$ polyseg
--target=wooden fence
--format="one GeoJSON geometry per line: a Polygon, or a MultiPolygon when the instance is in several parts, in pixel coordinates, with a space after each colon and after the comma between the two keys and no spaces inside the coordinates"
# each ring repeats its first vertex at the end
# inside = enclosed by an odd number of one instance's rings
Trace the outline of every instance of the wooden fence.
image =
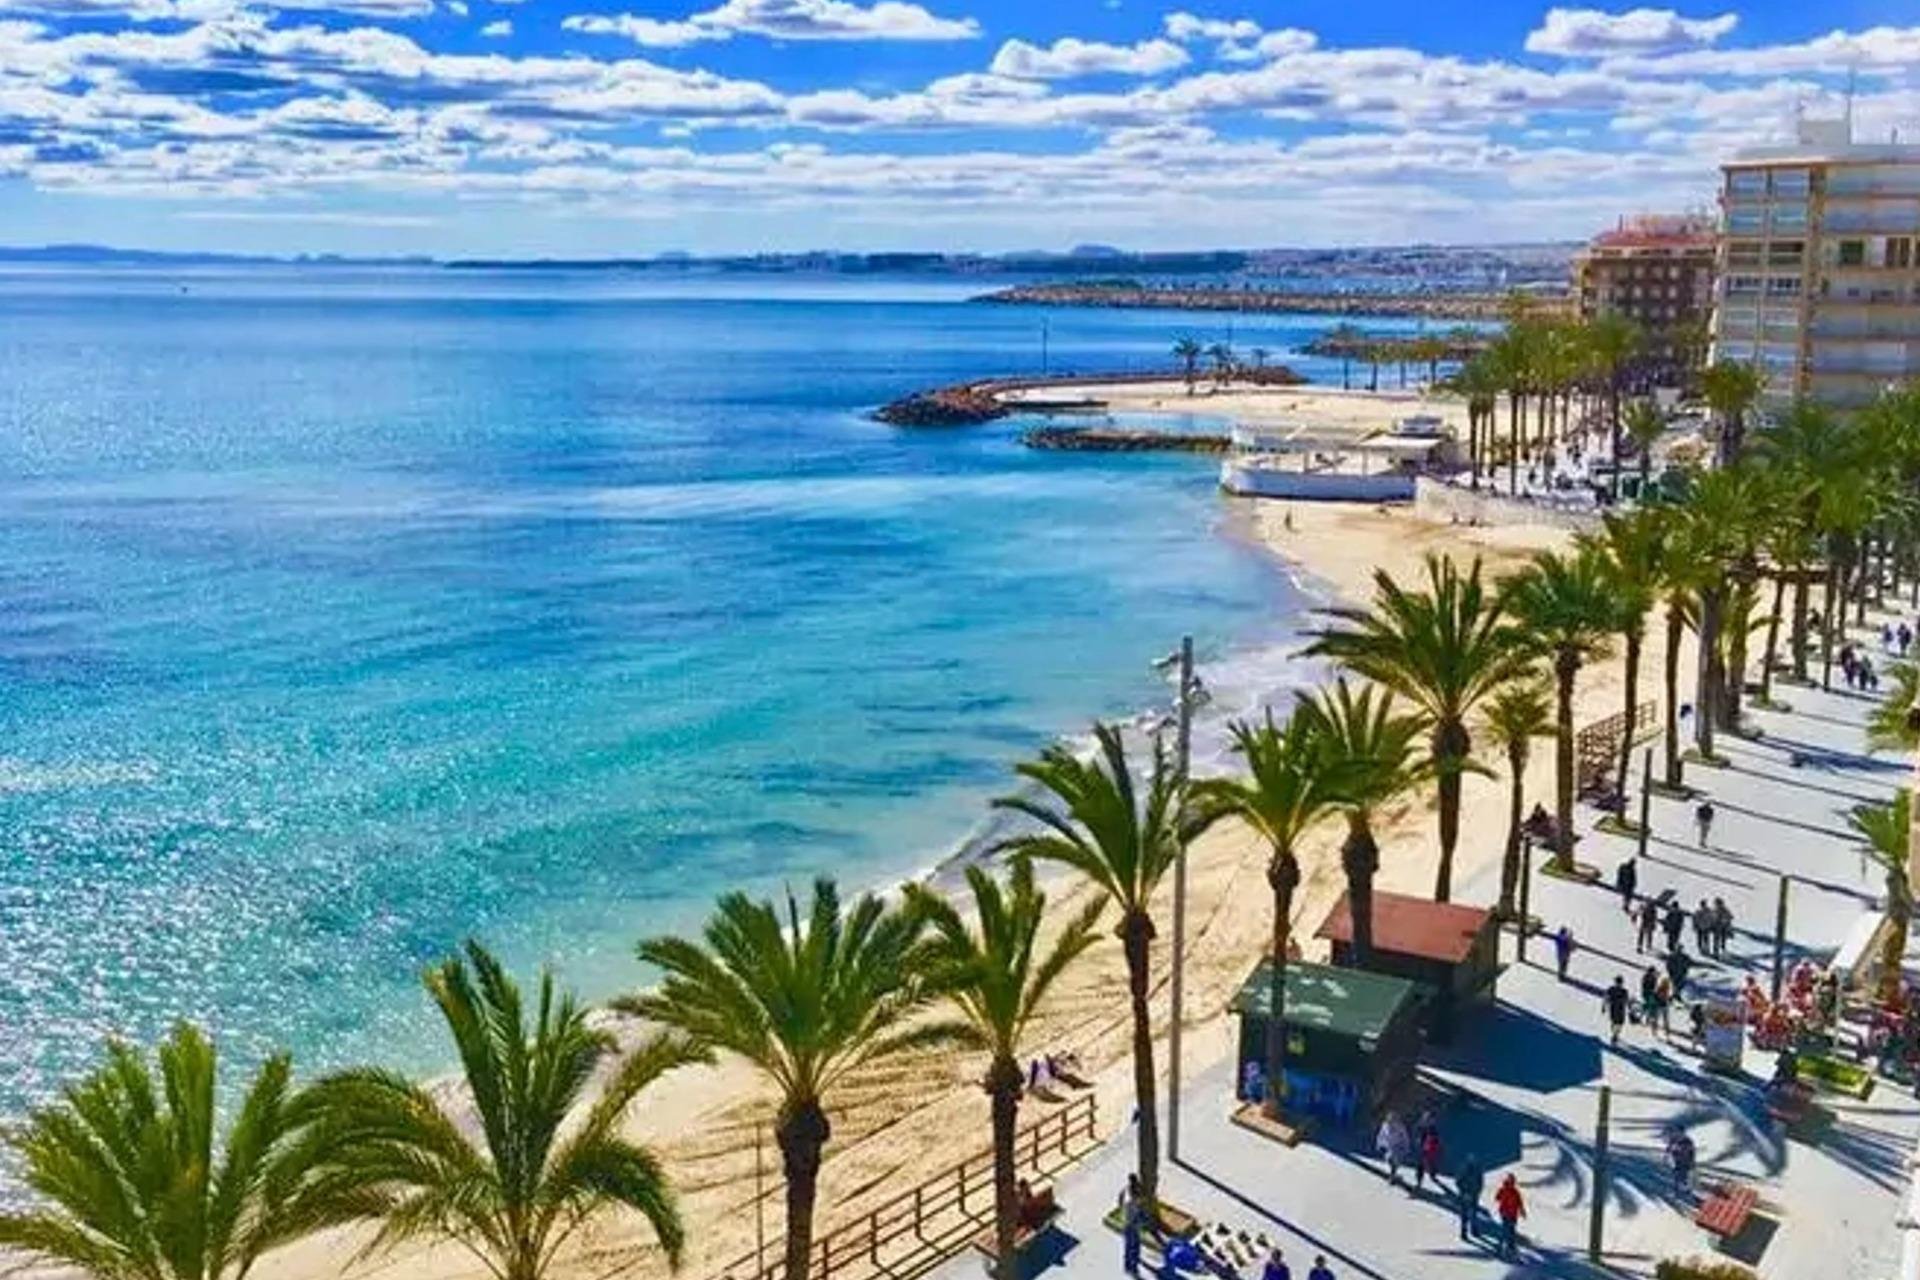
{"type": "MultiPolygon", "coordinates": [[[[966,1247],[971,1238],[991,1225],[994,1207],[993,1162],[990,1147],[938,1175],[891,1198],[814,1239],[810,1269],[812,1279],[909,1280],[921,1276],[966,1247]]],[[[1089,1091],[1048,1112],[1016,1135],[1017,1175],[1031,1179],[1044,1178],[1081,1158],[1097,1141],[1095,1096],[1089,1091]]],[[[764,1256],[751,1253],[720,1269],[716,1280],[783,1280],[783,1239],[770,1236],[764,1256]]]]}
{"type": "Polygon", "coordinates": [[[1618,765],[1621,753],[1630,742],[1634,744],[1647,740],[1657,732],[1657,702],[1641,702],[1635,709],[1630,724],[1625,712],[1617,713],[1578,730],[1575,737],[1576,791],[1585,794],[1602,782],[1610,782],[1618,765]]]}

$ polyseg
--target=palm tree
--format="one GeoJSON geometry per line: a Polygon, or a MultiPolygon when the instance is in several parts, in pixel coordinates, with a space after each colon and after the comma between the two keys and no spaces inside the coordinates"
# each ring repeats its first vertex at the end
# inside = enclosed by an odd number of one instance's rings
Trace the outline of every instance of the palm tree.
{"type": "Polygon", "coordinates": [[[1231,346],[1224,342],[1218,342],[1209,346],[1206,351],[1207,357],[1214,362],[1216,388],[1224,388],[1230,379],[1235,363],[1235,355],[1231,346]]]}
{"type": "Polygon", "coordinates": [[[1042,1002],[1067,967],[1098,940],[1094,930],[1105,902],[1096,899],[1068,923],[1049,948],[1040,949],[1040,933],[1046,912],[1046,895],[1036,887],[1030,859],[1014,858],[1005,887],[982,867],[969,867],[966,874],[978,927],[971,930],[948,898],[914,882],[906,887],[908,906],[928,925],[931,934],[921,958],[929,989],[939,993],[955,1012],[949,1030],[954,1043],[989,1054],[983,1086],[990,1099],[993,1141],[997,1275],[1009,1280],[1017,1274],[1014,1244],[1018,1223],[1015,1140],[1022,1075],[1019,1058],[1022,1041],[1042,1002]]]}
{"type": "Polygon", "coordinates": [[[1624,798],[1633,745],[1633,729],[1638,703],[1638,684],[1647,620],[1667,575],[1668,517],[1664,511],[1654,507],[1629,514],[1606,513],[1601,534],[1585,536],[1582,541],[1602,557],[1616,597],[1618,630],[1625,642],[1622,736],[1613,793],[1624,798]]]}
{"type": "Polygon", "coordinates": [[[1640,503],[1648,502],[1653,447],[1665,430],[1665,417],[1653,401],[1646,399],[1636,399],[1625,407],[1622,424],[1635,449],[1638,461],[1640,503]]]}
{"type": "Polygon", "coordinates": [[[1506,601],[1534,649],[1551,657],[1556,687],[1556,801],[1555,866],[1564,872],[1572,869],[1574,746],[1573,706],[1577,674],[1584,663],[1608,653],[1607,637],[1619,629],[1618,609],[1604,560],[1589,547],[1568,555],[1541,551],[1527,569],[1506,583],[1506,601]]]}
{"type": "Polygon", "coordinates": [[[1351,366],[1354,353],[1364,339],[1362,331],[1350,324],[1344,322],[1333,327],[1324,337],[1326,348],[1337,353],[1342,361],[1342,390],[1351,390],[1351,366]]]}
{"type": "Polygon", "coordinates": [[[1264,369],[1271,352],[1266,346],[1254,346],[1250,350],[1256,372],[1264,369]]]}
{"type": "Polygon", "coordinates": [[[1889,996],[1898,992],[1902,979],[1902,967],[1914,906],[1910,860],[1914,811],[1911,789],[1901,787],[1889,804],[1868,803],[1855,806],[1848,816],[1849,825],[1862,838],[1862,851],[1884,870],[1889,930],[1883,941],[1880,961],[1882,989],[1889,996]]]}
{"type": "Polygon", "coordinates": [[[1242,721],[1231,726],[1236,749],[1248,767],[1248,779],[1209,779],[1194,784],[1194,798],[1203,822],[1233,814],[1247,823],[1268,845],[1267,881],[1272,894],[1270,1004],[1265,1047],[1268,1114],[1278,1119],[1283,1104],[1286,1039],[1284,1032],[1285,978],[1291,943],[1290,935],[1293,897],[1302,877],[1296,849],[1301,838],[1314,823],[1333,810],[1336,778],[1328,767],[1328,755],[1315,731],[1317,721],[1303,710],[1298,710],[1278,727],[1270,714],[1259,728],[1242,721]]]}
{"type": "Polygon", "coordinates": [[[810,910],[804,918],[790,893],[783,914],[772,904],[736,892],[722,896],[699,941],[672,937],[649,938],[638,946],[639,959],[661,970],[665,978],[656,990],[617,1000],[616,1007],[683,1033],[702,1049],[726,1051],[746,1060],[770,1080],[781,1097],[773,1131],[781,1151],[786,1188],[786,1280],[807,1280],[818,1177],[831,1128],[826,1108],[838,1085],[856,1068],[935,1038],[906,1022],[924,998],[915,965],[919,920],[867,894],[844,910],[834,881],[822,877],[814,882],[810,910]]]}
{"type": "Polygon", "coordinates": [[[657,1035],[620,1063],[599,1096],[587,1105],[585,1093],[597,1067],[617,1050],[611,1034],[590,1028],[585,1011],[570,994],[557,994],[552,973],[543,971],[532,1017],[517,986],[490,952],[470,941],[464,952],[427,971],[424,980],[459,1054],[480,1135],[472,1139],[429,1090],[401,1075],[371,1068],[342,1072],[315,1086],[338,1146],[332,1162],[338,1179],[362,1195],[359,1217],[381,1223],[367,1255],[419,1237],[449,1237],[464,1246],[499,1280],[541,1280],[566,1242],[596,1216],[619,1205],[645,1216],[672,1266],[678,1267],[685,1235],[670,1185],[654,1153],[618,1135],[623,1118],[643,1090],[668,1070],[700,1058],[699,1050],[674,1036],[657,1035]]]}
{"type": "Polygon", "coordinates": [[[104,1064],[4,1136],[19,1161],[20,1178],[42,1205],[0,1214],[0,1246],[104,1280],[241,1280],[267,1250],[353,1216],[353,1196],[338,1193],[322,1169],[326,1147],[315,1140],[321,1114],[310,1091],[294,1086],[289,1056],[276,1053],[261,1067],[239,1103],[216,1150],[217,1053],[199,1029],[182,1022],[154,1053],[159,1080],[143,1055],[119,1040],[108,1043],[104,1064]]]}
{"type": "Polygon", "coordinates": [[[1762,387],[1762,377],[1754,365],[1720,360],[1707,368],[1701,375],[1702,395],[1720,424],[1718,460],[1723,466],[1737,459],[1743,449],[1746,415],[1758,398],[1762,387]]]}
{"type": "Polygon", "coordinates": [[[1615,465],[1611,474],[1611,496],[1618,499],[1620,474],[1618,463],[1621,439],[1620,383],[1628,365],[1639,352],[1643,344],[1643,336],[1638,326],[1630,319],[1616,312],[1605,312],[1595,317],[1583,327],[1582,340],[1596,378],[1600,381],[1606,400],[1610,445],[1615,465]]]}
{"type": "Polygon", "coordinates": [[[1417,758],[1417,743],[1424,726],[1419,716],[1394,714],[1392,692],[1369,684],[1356,695],[1343,677],[1331,689],[1303,699],[1300,709],[1324,744],[1331,781],[1331,802],[1348,817],[1348,835],[1342,846],[1342,865],[1346,876],[1353,929],[1353,955],[1355,966],[1366,968],[1372,953],[1372,885],[1379,866],[1379,849],[1371,825],[1382,805],[1425,781],[1430,769],[1417,758]]]}
{"type": "Polygon", "coordinates": [[[1306,654],[1328,657],[1405,698],[1417,708],[1430,730],[1429,761],[1437,780],[1440,856],[1434,893],[1437,901],[1448,901],[1458,835],[1463,774],[1473,767],[1467,719],[1480,701],[1528,665],[1528,657],[1516,644],[1496,593],[1483,587],[1481,563],[1477,558],[1464,575],[1451,558],[1428,555],[1424,590],[1405,590],[1384,569],[1376,572],[1373,604],[1368,608],[1339,607],[1321,611],[1338,624],[1316,632],[1306,654]]]}
{"type": "Polygon", "coordinates": [[[1554,725],[1547,687],[1537,680],[1516,678],[1501,688],[1487,703],[1484,716],[1489,732],[1505,753],[1510,781],[1510,817],[1502,865],[1499,913],[1509,919],[1516,913],[1514,897],[1519,878],[1524,816],[1525,773],[1530,755],[1531,740],[1553,733],[1554,725]]]}
{"type": "Polygon", "coordinates": [[[1191,336],[1182,335],[1173,343],[1172,354],[1181,363],[1188,396],[1194,395],[1197,376],[1198,364],[1203,352],[1201,345],[1191,336]]]}
{"type": "Polygon", "coordinates": [[[1764,499],[1759,472],[1750,464],[1723,467],[1695,476],[1683,507],[1680,558],[1687,565],[1686,574],[1696,591],[1699,658],[1696,693],[1696,746],[1702,758],[1714,759],[1714,733],[1721,726],[1735,727],[1730,718],[1737,714],[1737,704],[1727,696],[1728,679],[1743,679],[1743,672],[1729,671],[1725,651],[1725,616],[1730,593],[1757,571],[1757,559],[1764,499]]]}
{"type": "MultiPolygon", "coordinates": [[[[1897,662],[1890,666],[1887,675],[1891,688],[1871,714],[1868,723],[1867,743],[1871,751],[1904,751],[1912,757],[1915,783],[1920,783],[1920,667],[1910,662],[1897,662]]],[[[1920,886],[1920,865],[1909,863],[1909,893],[1920,886]]],[[[1908,826],[1908,849],[1920,848],[1920,832],[1914,832],[1911,819],[1908,826]]],[[[1909,804],[1910,819],[1914,808],[1909,804]]],[[[1900,971],[1897,963],[1893,971],[1900,971]]]]}
{"type": "Polygon", "coordinates": [[[1185,803],[1186,780],[1171,765],[1156,741],[1144,793],[1136,786],[1117,727],[1096,724],[1097,753],[1084,761],[1059,744],[1046,749],[1038,760],[1020,765],[1017,772],[1048,792],[1049,801],[1015,795],[994,800],[994,806],[1027,815],[1041,830],[1009,838],[1001,850],[1065,865],[1081,875],[1115,906],[1128,975],[1137,1117],[1137,1172],[1149,1202],[1156,1195],[1159,1151],[1155,1072],[1149,999],[1151,944],[1156,932],[1149,908],[1153,893],[1199,825],[1185,803]]]}

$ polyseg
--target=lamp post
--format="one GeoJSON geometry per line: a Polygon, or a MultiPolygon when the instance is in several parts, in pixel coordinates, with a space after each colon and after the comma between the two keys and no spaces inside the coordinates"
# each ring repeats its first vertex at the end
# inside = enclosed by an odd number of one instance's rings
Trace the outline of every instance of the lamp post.
{"type": "Polygon", "coordinates": [[[1533,846],[1532,836],[1523,834],[1520,898],[1519,938],[1517,953],[1518,962],[1525,964],[1527,945],[1531,927],[1530,904],[1530,889],[1533,846]]]}
{"type": "MultiPolygon", "coordinates": [[[[1170,993],[1168,1137],[1168,1160],[1178,1161],[1180,1140],[1182,1024],[1184,1012],[1184,970],[1187,860],[1185,842],[1181,840],[1177,849],[1174,870],[1172,958],[1170,993]]],[[[1176,754],[1177,779],[1183,807],[1190,763],[1193,678],[1193,644],[1191,635],[1182,637],[1180,652],[1176,754]]]]}

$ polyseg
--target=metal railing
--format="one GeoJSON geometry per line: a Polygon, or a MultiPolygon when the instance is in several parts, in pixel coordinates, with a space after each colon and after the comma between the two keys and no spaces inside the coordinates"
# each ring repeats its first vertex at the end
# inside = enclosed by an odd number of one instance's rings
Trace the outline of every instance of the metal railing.
{"type": "Polygon", "coordinates": [[[1626,712],[1620,712],[1578,730],[1575,736],[1576,790],[1583,793],[1599,783],[1612,777],[1622,752],[1630,742],[1637,743],[1651,737],[1657,728],[1657,702],[1647,701],[1636,705],[1630,724],[1626,712]]]}
{"type": "MultiPolygon", "coordinates": [[[[815,1280],[855,1277],[914,1280],[962,1250],[971,1238],[991,1224],[994,1210],[993,1155],[990,1147],[930,1179],[898,1194],[819,1235],[812,1241],[810,1275],[815,1280]]],[[[1018,1177],[1045,1177],[1076,1161],[1097,1142],[1097,1112],[1094,1094],[1079,1093],[1016,1134],[1015,1154],[1018,1177]]],[[[785,1270],[782,1240],[770,1240],[764,1254],[752,1253],[718,1269],[715,1280],[782,1280],[785,1270]]]]}

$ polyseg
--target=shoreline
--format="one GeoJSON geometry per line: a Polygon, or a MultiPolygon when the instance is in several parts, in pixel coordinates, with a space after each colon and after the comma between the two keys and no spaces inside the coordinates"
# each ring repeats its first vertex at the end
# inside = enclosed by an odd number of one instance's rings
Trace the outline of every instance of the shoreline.
{"type": "MultiPolygon", "coordinates": [[[[1255,289],[1068,283],[1011,286],[976,296],[969,301],[999,305],[1034,305],[1097,308],[1305,314],[1463,320],[1499,320],[1508,304],[1505,293],[1392,292],[1375,294],[1324,292],[1277,292],[1255,289]]],[[[1541,295],[1548,304],[1562,302],[1565,295],[1541,295]]]]}

